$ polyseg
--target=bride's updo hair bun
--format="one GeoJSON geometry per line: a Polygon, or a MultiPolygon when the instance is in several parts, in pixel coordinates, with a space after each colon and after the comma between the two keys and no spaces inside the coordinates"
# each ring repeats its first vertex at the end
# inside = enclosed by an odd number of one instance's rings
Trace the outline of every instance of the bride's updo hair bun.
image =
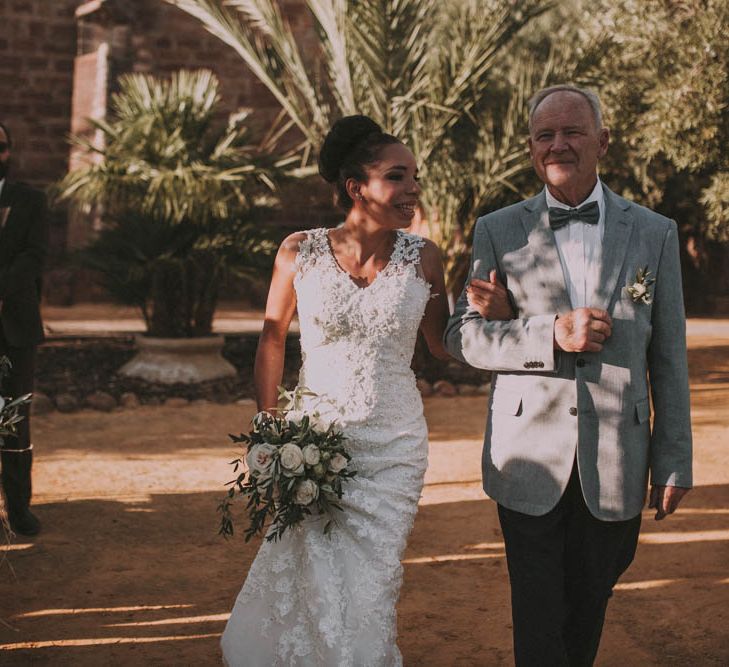
{"type": "Polygon", "coordinates": [[[341,118],[335,122],[325,138],[319,154],[318,167],[320,175],[328,182],[335,184],[336,203],[347,211],[354,205],[346,190],[346,182],[350,178],[366,182],[365,166],[377,161],[380,148],[387,145],[401,142],[393,136],[383,132],[380,126],[372,119],[363,115],[354,115],[341,118]]]}

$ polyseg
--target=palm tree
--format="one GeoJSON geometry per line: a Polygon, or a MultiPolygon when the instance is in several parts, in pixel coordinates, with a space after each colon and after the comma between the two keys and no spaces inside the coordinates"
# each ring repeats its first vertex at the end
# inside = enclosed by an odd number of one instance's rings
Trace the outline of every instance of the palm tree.
{"type": "Polygon", "coordinates": [[[552,6],[545,0],[458,0],[446,3],[430,0],[306,0],[319,38],[319,51],[314,63],[302,53],[275,0],[165,0],[200,20],[207,30],[232,47],[279,102],[290,124],[298,129],[303,141],[299,147],[300,167],[311,165],[312,154],[335,118],[352,113],[366,113],[413,149],[425,184],[424,205],[431,236],[437,240],[444,254],[449,288],[454,291],[463,277],[476,214],[509,189],[516,190],[515,179],[529,166],[522,136],[524,125],[524,98],[545,79],[527,59],[514,59],[510,54],[520,30],[552,6]]]}
{"type": "Polygon", "coordinates": [[[82,148],[85,165],[69,173],[57,186],[57,196],[87,210],[100,210],[106,223],[95,241],[82,253],[85,264],[101,272],[108,290],[121,301],[139,306],[150,334],[159,337],[190,337],[210,334],[220,284],[226,273],[255,268],[255,263],[274,248],[255,223],[254,213],[262,197],[274,189],[273,179],[286,160],[271,157],[276,137],[270,134],[254,145],[250,140],[246,113],[232,114],[222,128],[218,122],[218,81],[210,71],[193,72],[179,71],[165,81],[144,75],[127,75],[119,78],[120,91],[112,97],[110,120],[91,120],[104,140],[93,144],[77,136],[72,141],[82,148]]]}

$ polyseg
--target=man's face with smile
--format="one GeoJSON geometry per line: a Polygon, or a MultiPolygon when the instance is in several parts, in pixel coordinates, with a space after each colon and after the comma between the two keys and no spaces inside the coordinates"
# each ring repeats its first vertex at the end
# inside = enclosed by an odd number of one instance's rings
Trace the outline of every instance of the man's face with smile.
{"type": "Polygon", "coordinates": [[[561,91],[551,94],[540,103],[533,115],[529,139],[529,147],[533,166],[539,178],[546,184],[553,195],[566,204],[577,205],[589,195],[596,182],[598,161],[606,152],[609,139],[608,129],[598,128],[591,108],[587,100],[577,92],[561,91]]]}

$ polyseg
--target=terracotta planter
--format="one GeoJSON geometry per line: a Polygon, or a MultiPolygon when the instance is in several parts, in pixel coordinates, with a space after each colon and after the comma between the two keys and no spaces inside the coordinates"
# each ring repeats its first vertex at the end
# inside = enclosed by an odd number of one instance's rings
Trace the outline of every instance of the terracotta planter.
{"type": "Polygon", "coordinates": [[[139,335],[135,337],[138,353],[118,371],[121,375],[138,378],[151,382],[166,384],[184,383],[191,384],[236,376],[237,370],[220,355],[224,341],[223,336],[211,336],[195,338],[156,338],[139,335]]]}

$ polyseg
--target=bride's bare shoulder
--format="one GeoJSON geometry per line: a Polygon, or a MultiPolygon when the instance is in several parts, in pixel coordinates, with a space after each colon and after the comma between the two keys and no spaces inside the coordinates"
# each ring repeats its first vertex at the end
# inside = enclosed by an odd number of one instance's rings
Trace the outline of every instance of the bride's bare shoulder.
{"type": "Polygon", "coordinates": [[[307,233],[303,231],[295,232],[287,236],[281,243],[278,252],[278,256],[283,259],[293,260],[299,252],[302,244],[308,237],[307,233]]]}

